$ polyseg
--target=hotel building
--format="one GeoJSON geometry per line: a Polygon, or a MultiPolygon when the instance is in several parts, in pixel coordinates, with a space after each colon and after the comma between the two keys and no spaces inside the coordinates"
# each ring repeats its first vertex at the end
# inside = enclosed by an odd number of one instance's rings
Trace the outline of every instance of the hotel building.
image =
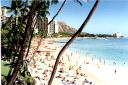
{"type": "Polygon", "coordinates": [[[58,26],[59,26],[57,22],[58,21],[52,21],[48,26],[48,34],[50,35],[56,33],[60,32],[58,30],[58,26]]]}
{"type": "MultiPolygon", "coordinates": [[[[42,17],[44,18],[38,18],[36,22],[36,26],[34,27],[35,26],[31,26],[35,28],[34,29],[35,33],[42,32],[44,32],[49,35],[56,33],[58,33],[59,32],[58,27],[59,29],[59,25],[58,25],[57,21],[52,21],[48,26],[48,21],[50,21],[50,19],[46,17],[42,17]]],[[[6,10],[7,12],[6,8],[1,8],[1,15],[0,13],[1,17],[1,24],[3,24],[7,21],[9,17],[6,16],[6,10]]],[[[12,18],[11,22],[12,20],[12,27],[15,26],[15,18],[12,18]]],[[[36,19],[35,17],[34,20],[36,19]]]]}

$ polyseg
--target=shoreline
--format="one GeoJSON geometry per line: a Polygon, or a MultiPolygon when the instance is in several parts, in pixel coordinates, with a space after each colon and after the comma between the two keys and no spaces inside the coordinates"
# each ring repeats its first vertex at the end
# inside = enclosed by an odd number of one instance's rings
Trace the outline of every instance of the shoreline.
{"type": "Polygon", "coordinates": [[[113,65],[115,64],[109,64],[105,62],[105,64],[98,59],[96,58],[92,60],[92,58],[88,56],[89,57],[82,57],[85,59],[80,59],[81,66],[83,64],[83,68],[88,75],[91,75],[87,78],[90,78],[92,81],[93,79],[92,77],[91,79],[90,76],[95,78],[98,82],[98,79],[101,83],[102,82],[102,84],[100,83],[96,84],[97,82],[96,83],[94,79],[94,81],[95,83],[93,84],[97,85],[122,85],[122,81],[121,83],[122,80],[124,84],[127,84],[126,76],[128,76],[128,68],[124,67],[121,67],[117,65],[119,64],[113,65]],[[86,60],[86,64],[85,64],[81,63],[85,61],[82,60],[86,60]],[[105,79],[103,78],[106,77],[105,79]]]}
{"type": "MultiPolygon", "coordinates": [[[[81,59],[79,61],[80,64],[81,64],[82,72],[85,73],[85,76],[80,76],[79,74],[78,78],[80,79],[77,79],[76,78],[76,83],[80,83],[81,82],[81,84],[82,85],[82,83],[84,80],[85,79],[90,80],[88,81],[92,82],[92,85],[94,84],[95,85],[120,85],[122,84],[121,80],[122,80],[123,82],[125,78],[122,78],[121,76],[122,79],[120,80],[118,80],[118,76],[121,77],[120,76],[119,72],[123,73],[122,72],[119,68],[118,70],[116,66],[117,73],[116,71],[115,73],[115,69],[112,67],[106,65],[102,65],[102,64],[98,62],[99,63],[97,66],[97,62],[93,60],[93,62],[91,58],[90,59],[85,57],[84,59],[87,60],[86,62],[81,59]],[[82,64],[83,61],[84,64],[82,64]],[[81,78],[85,77],[84,78],[84,79],[81,78]],[[111,78],[108,77],[110,76],[111,78]],[[80,81],[78,80],[82,80],[80,81]],[[90,63],[87,63],[88,62],[90,63]]],[[[41,73],[47,69],[50,69],[50,71],[46,72],[47,75],[47,72],[50,78],[50,75],[52,70],[52,66],[49,65],[51,64],[53,65],[55,61],[55,59],[51,60],[49,59],[44,59],[46,58],[46,54],[41,52],[42,53],[36,53],[36,57],[33,57],[36,59],[34,59],[37,65],[35,66],[37,67],[32,67],[31,63],[29,66],[28,64],[29,68],[31,74],[34,78],[36,82],[39,81],[39,82],[37,83],[40,83],[45,82],[47,85],[48,80],[48,78],[46,82],[44,81],[40,81],[34,76],[44,75],[44,74],[41,73]],[[33,73],[35,68],[35,74],[39,73],[39,75],[35,75],[34,73],[33,73]],[[41,71],[39,70],[42,69],[41,71]],[[38,67],[39,65],[39,69],[38,67]],[[32,70],[33,68],[33,72],[32,70]],[[37,73],[36,72],[37,70],[37,73]]],[[[64,72],[64,74],[59,72],[57,70],[56,75],[56,77],[58,76],[61,77],[58,75],[62,74],[63,78],[67,76],[63,75],[65,74],[70,74],[70,71],[70,70],[68,70],[71,65],[75,66],[73,70],[72,69],[71,72],[72,70],[76,76],[75,71],[81,66],[75,64],[78,63],[78,62],[74,61],[79,59],[78,58],[73,56],[78,55],[80,55],[73,52],[74,51],[66,50],[62,56],[63,56],[63,61],[61,56],[61,58],[62,62],[59,64],[58,69],[59,71],[63,66],[65,67],[63,69],[67,72],[64,72]],[[73,57],[73,61],[71,60],[72,59],[72,56],[73,57]],[[60,66],[62,65],[60,64],[62,64],[64,63],[64,65],[60,66]],[[71,59],[68,59],[70,58],[71,58],[71,59]]],[[[54,56],[54,59],[56,55],[57,56],[58,53],[61,48],[62,47],[56,46],[55,45],[54,41],[56,41],[55,37],[54,39],[46,39],[47,40],[43,41],[44,45],[43,43],[44,46],[42,46],[41,47],[41,48],[39,48],[40,51],[43,50],[42,47],[44,47],[45,47],[46,44],[46,46],[51,49],[51,48],[54,49],[55,52],[52,53],[52,51],[50,52],[50,56],[54,56]],[[49,43],[50,41],[50,45],[49,43]]],[[[54,78],[53,85],[59,85],[55,83],[59,83],[58,82],[62,85],[65,85],[61,82],[62,80],[63,79],[59,78],[54,78]]],[[[31,58],[31,56],[29,55],[27,59],[31,58]]],[[[123,74],[122,76],[127,76],[123,74]]],[[[41,78],[42,76],[38,78],[42,79],[41,78]]],[[[72,79],[72,81],[75,80],[75,79],[72,79]]],[[[124,84],[127,84],[125,81],[124,84]]],[[[36,84],[36,85],[40,85],[41,84],[36,84]]],[[[75,84],[77,85],[81,85],[79,84],[75,84]]],[[[45,51],[47,50],[46,48],[45,51]]],[[[70,78],[72,78],[71,76],[70,78]]],[[[30,52],[31,54],[31,51],[30,52]]],[[[45,79],[45,76],[44,77],[45,79]]]]}

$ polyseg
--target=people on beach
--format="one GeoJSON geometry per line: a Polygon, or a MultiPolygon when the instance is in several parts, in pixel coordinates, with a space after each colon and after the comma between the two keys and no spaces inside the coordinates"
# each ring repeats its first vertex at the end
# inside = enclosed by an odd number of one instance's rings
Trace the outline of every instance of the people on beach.
{"type": "Polygon", "coordinates": [[[117,70],[116,72],[116,68],[114,72],[115,72],[116,75],[117,70]]]}
{"type": "MultiPolygon", "coordinates": [[[[96,69],[98,68],[91,68],[93,64],[93,66],[97,67],[101,66],[98,69],[98,71],[103,68],[102,67],[101,64],[104,64],[105,66],[105,60],[101,62],[101,58],[98,62],[99,63],[95,62],[95,57],[88,59],[88,55],[85,55],[85,59],[81,60],[80,58],[78,59],[79,55],[78,57],[72,52],[66,52],[65,54],[60,57],[62,57],[59,62],[59,63],[55,77],[55,78],[63,84],[60,85],[91,85],[96,83],[91,80],[90,78],[88,81],[88,69],[86,72],[84,69],[85,68],[89,69],[89,71],[93,71],[92,72],[91,76],[92,75],[94,70],[92,69],[96,69]],[[76,59],[74,58],[77,57],[76,59]],[[72,59],[73,58],[75,59],[72,59]]],[[[29,60],[27,62],[29,66],[29,72],[30,70],[33,77],[37,83],[36,85],[41,85],[41,83],[43,83],[42,85],[47,85],[49,79],[55,62],[57,53],[55,52],[48,52],[43,50],[43,53],[40,49],[35,55],[37,55],[32,59],[30,58],[32,58],[30,54],[31,53],[32,55],[34,51],[30,52],[28,56],[30,57],[25,58],[29,60]],[[38,74],[38,77],[34,77],[37,76],[38,74]]],[[[44,48],[52,50],[54,49],[55,51],[54,47],[50,48],[50,45],[52,44],[45,44],[45,41],[42,47],[41,45],[41,48],[44,48]]],[[[116,69],[112,69],[112,73],[115,74],[117,74],[117,67],[116,69]]],[[[60,49],[59,47],[56,47],[56,51],[57,50],[60,49]]],[[[54,84],[52,85],[56,85],[58,84],[54,84]]]]}
{"type": "Polygon", "coordinates": [[[80,75],[81,71],[81,64],[78,69],[77,67],[76,74],[79,75],[80,75]]]}

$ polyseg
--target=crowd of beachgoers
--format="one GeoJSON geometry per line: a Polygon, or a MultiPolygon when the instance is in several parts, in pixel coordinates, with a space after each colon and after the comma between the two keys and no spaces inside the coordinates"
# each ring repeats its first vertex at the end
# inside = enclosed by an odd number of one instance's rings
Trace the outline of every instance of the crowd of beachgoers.
{"type": "MultiPolygon", "coordinates": [[[[123,84],[118,81],[116,81],[120,79],[116,76],[120,76],[118,74],[118,68],[112,67],[110,68],[112,69],[106,67],[104,61],[102,62],[100,61],[94,62],[94,60],[90,58],[78,59],[77,57],[78,53],[73,52],[69,50],[66,50],[63,55],[62,55],[58,65],[56,74],[52,83],[52,85],[119,85],[123,84]]],[[[47,85],[51,75],[54,65],[56,58],[58,54],[62,47],[54,43],[55,41],[55,39],[44,39],[42,40],[38,49],[39,50],[36,50],[38,45],[39,45],[40,39],[40,37],[36,37],[32,39],[31,47],[27,57],[26,58],[28,66],[28,69],[35,82],[35,85],[47,85]]],[[[125,85],[125,82],[124,83],[125,85]]]]}

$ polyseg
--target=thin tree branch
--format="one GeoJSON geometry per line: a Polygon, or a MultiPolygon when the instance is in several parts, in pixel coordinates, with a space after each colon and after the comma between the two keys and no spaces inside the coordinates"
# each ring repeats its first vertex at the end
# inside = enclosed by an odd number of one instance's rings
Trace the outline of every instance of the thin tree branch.
{"type": "Polygon", "coordinates": [[[64,0],[64,1],[61,6],[57,12],[51,20],[52,21],[49,21],[48,25],[52,22],[59,13],[63,7],[66,1],[67,0],[64,0]]]}
{"type": "Polygon", "coordinates": [[[51,85],[55,75],[57,68],[57,67],[59,63],[60,58],[63,53],[67,48],[67,46],[68,48],[70,44],[71,44],[78,34],[82,33],[81,32],[84,28],[90,19],[96,8],[99,2],[99,0],[96,0],[96,1],[94,5],[89,13],[87,17],[79,29],[72,37],[65,45],[61,50],[58,55],[55,63],[54,66],[50,79],[48,83],[48,85],[51,85]]]}
{"type": "Polygon", "coordinates": [[[75,1],[80,4],[82,6],[83,5],[81,1],[77,0],[75,1]]]}

